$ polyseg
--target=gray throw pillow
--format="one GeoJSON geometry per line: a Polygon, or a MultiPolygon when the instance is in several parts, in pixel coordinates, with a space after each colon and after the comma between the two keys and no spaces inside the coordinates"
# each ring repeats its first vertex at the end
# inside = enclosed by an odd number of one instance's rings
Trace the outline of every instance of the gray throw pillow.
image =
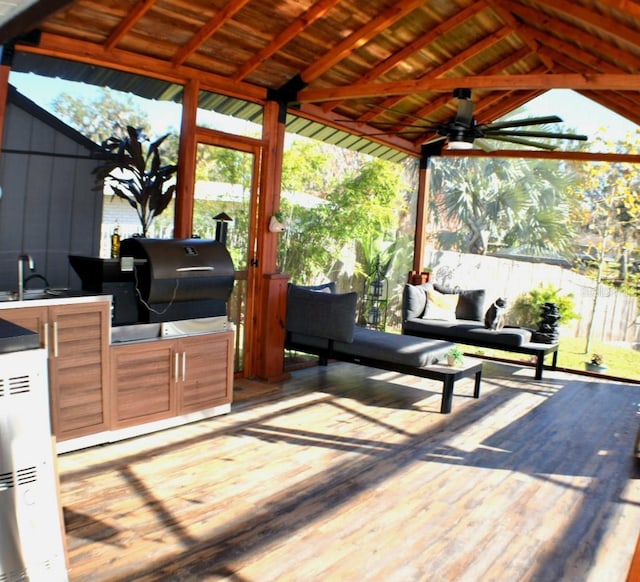
{"type": "Polygon", "coordinates": [[[426,286],[417,286],[406,283],[403,292],[403,321],[422,317],[426,306],[426,286]]]}
{"type": "Polygon", "coordinates": [[[459,297],[456,312],[456,317],[459,319],[478,321],[482,321],[484,316],[485,294],[485,289],[479,289],[477,290],[463,290],[459,291],[459,297]]]}
{"type": "Polygon", "coordinates": [[[357,300],[358,295],[354,292],[341,294],[317,292],[291,285],[288,290],[286,330],[292,333],[317,337],[350,343],[354,342],[353,338],[357,300]]]}

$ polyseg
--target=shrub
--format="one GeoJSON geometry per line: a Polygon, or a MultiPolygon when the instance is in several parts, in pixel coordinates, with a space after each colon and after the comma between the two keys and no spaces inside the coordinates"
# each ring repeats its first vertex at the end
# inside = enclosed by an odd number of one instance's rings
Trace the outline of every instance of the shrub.
{"type": "Polygon", "coordinates": [[[561,325],[575,319],[579,319],[580,315],[574,311],[575,302],[572,294],[561,295],[559,289],[549,284],[529,291],[518,296],[514,302],[509,312],[509,324],[537,329],[540,322],[542,312],[542,308],[545,303],[553,303],[557,305],[560,316],[559,323],[561,325]]]}

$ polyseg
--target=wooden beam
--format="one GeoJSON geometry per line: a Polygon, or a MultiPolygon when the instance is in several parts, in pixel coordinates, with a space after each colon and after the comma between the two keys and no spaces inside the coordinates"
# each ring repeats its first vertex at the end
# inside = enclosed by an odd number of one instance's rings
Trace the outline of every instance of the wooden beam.
{"type": "MultiPolygon", "coordinates": [[[[461,65],[466,61],[475,57],[481,52],[490,48],[506,38],[512,32],[508,29],[504,28],[478,41],[472,43],[468,48],[452,57],[436,68],[431,70],[424,76],[420,79],[427,79],[438,78],[443,76],[461,65]]],[[[404,95],[387,98],[381,105],[386,108],[392,108],[404,98],[404,95]]],[[[373,114],[373,108],[371,113],[362,116],[362,120],[368,120],[373,114]]]]}
{"type": "MultiPolygon", "coordinates": [[[[412,42],[377,65],[367,73],[360,78],[360,82],[374,81],[387,73],[395,67],[432,42],[461,25],[482,10],[486,8],[486,3],[482,0],[473,3],[463,10],[457,13],[451,18],[443,22],[417,38],[412,42]]],[[[330,102],[324,105],[325,112],[337,107],[339,103],[332,103],[330,102]]]]}
{"type": "Polygon", "coordinates": [[[267,89],[246,83],[233,81],[227,78],[186,66],[174,66],[165,61],[132,53],[118,49],[107,51],[100,45],[50,34],[43,33],[39,46],[17,45],[17,49],[23,52],[70,60],[133,73],[138,75],[160,79],[177,84],[183,84],[190,80],[198,81],[203,89],[222,92],[223,94],[251,101],[261,101],[267,98],[267,89]]]}
{"type": "Polygon", "coordinates": [[[131,10],[128,14],[113,31],[105,43],[105,49],[109,50],[116,46],[120,40],[124,37],[157,1],[158,0],[139,0],[135,6],[131,10]]]}
{"type": "MultiPolygon", "coordinates": [[[[564,0],[536,0],[537,5],[543,5],[550,11],[561,18],[569,16],[572,20],[576,20],[586,24],[585,28],[593,27],[599,30],[608,38],[613,38],[617,42],[621,42],[636,51],[640,46],[640,39],[637,29],[630,28],[620,21],[612,19],[598,11],[593,9],[587,9],[578,4],[564,0]]],[[[632,4],[630,1],[624,4],[632,4]]]]}
{"type": "Polygon", "coordinates": [[[343,99],[352,99],[371,98],[388,95],[408,95],[414,93],[451,91],[460,87],[510,91],[518,89],[543,90],[562,88],[580,90],[605,90],[640,91],[640,74],[549,74],[535,75],[520,74],[514,75],[469,76],[450,78],[432,78],[382,83],[353,84],[348,86],[332,88],[304,89],[297,96],[300,102],[318,102],[343,99]]]}
{"type": "Polygon", "coordinates": [[[249,0],[230,0],[215,16],[196,33],[188,43],[178,50],[173,59],[173,65],[182,65],[186,59],[201,46],[230,19],[247,4],[249,0]]]}
{"type": "Polygon", "coordinates": [[[376,17],[361,27],[335,46],[321,59],[317,61],[301,73],[301,77],[307,84],[320,76],[334,65],[350,55],[353,51],[367,43],[370,39],[376,36],[397,21],[403,18],[424,4],[424,0],[403,0],[383,11],[376,17]]]}
{"type": "Polygon", "coordinates": [[[544,65],[551,71],[553,62],[539,53],[540,46],[536,39],[531,35],[531,27],[523,24],[520,20],[516,19],[511,10],[513,3],[500,0],[487,0],[492,9],[514,33],[518,36],[525,46],[527,46],[530,52],[537,54],[544,65]]]}
{"type": "Polygon", "coordinates": [[[297,35],[323,16],[341,0],[320,0],[280,33],[268,44],[263,49],[259,51],[240,68],[232,77],[234,80],[239,81],[243,79],[281,48],[294,39],[297,35]]]}
{"type": "MultiPolygon", "coordinates": [[[[614,45],[571,25],[545,15],[541,15],[539,11],[514,3],[510,5],[510,10],[521,19],[535,24],[535,28],[530,25],[530,32],[542,47],[554,47],[561,52],[573,56],[577,61],[592,62],[598,60],[615,64],[619,72],[625,71],[632,73],[640,69],[640,59],[634,56],[630,51],[619,48],[614,45]]],[[[594,68],[598,71],[598,67],[588,67],[594,68]]]]}

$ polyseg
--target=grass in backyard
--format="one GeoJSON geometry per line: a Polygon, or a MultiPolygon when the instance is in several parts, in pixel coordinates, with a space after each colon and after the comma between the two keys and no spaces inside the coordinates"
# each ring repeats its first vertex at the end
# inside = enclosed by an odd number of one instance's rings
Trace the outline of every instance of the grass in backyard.
{"type": "MultiPolygon", "coordinates": [[[[585,353],[586,340],[584,338],[566,337],[561,336],[557,363],[559,367],[584,371],[586,362],[590,360],[592,354],[597,353],[603,356],[604,363],[607,367],[605,374],[621,378],[640,380],[640,351],[624,346],[595,341],[591,342],[589,353],[585,353]]],[[[468,353],[482,353],[513,360],[529,360],[529,356],[488,349],[483,350],[469,346],[464,349],[468,353]]],[[[545,361],[550,362],[550,354],[545,361]]]]}

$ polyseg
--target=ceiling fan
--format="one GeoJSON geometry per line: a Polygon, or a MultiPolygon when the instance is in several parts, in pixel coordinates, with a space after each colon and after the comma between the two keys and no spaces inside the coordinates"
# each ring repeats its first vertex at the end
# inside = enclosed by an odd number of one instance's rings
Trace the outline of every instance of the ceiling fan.
{"type": "MultiPolygon", "coordinates": [[[[478,124],[473,115],[475,104],[471,99],[471,91],[467,89],[456,89],[453,93],[454,97],[458,99],[458,107],[456,115],[447,121],[438,123],[425,123],[425,120],[412,115],[419,123],[379,122],[377,126],[389,125],[394,128],[386,132],[381,131],[379,135],[421,135],[431,133],[437,133],[439,137],[425,142],[435,144],[441,142],[440,147],[447,145],[448,149],[471,149],[476,139],[507,142],[547,150],[554,150],[558,146],[538,140],[543,139],[563,139],[585,141],[589,138],[585,135],[539,130],[523,130],[518,128],[562,122],[561,118],[554,115],[478,124]]],[[[400,113],[396,110],[386,108],[376,105],[381,108],[400,113]]]]}

